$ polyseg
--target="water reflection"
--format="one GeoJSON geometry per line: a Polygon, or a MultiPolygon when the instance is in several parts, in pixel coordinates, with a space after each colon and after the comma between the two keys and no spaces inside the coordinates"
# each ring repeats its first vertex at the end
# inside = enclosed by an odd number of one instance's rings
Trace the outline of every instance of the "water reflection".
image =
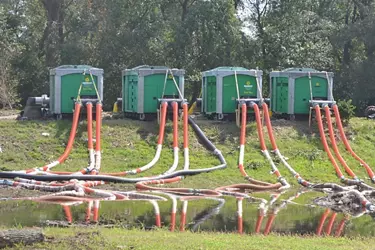
{"type": "Polygon", "coordinates": [[[39,199],[27,197],[2,202],[0,213],[1,218],[0,225],[5,226],[39,226],[43,225],[56,226],[87,226],[92,223],[108,226],[123,227],[139,227],[147,229],[155,227],[165,227],[172,231],[177,230],[235,232],[242,234],[261,233],[265,235],[273,233],[331,235],[338,236],[346,235],[351,236],[357,235],[370,236],[375,235],[373,220],[371,216],[364,212],[350,215],[319,206],[314,206],[313,201],[318,196],[323,194],[311,191],[300,190],[281,193],[253,193],[247,197],[239,197],[231,196],[227,197],[185,196],[158,191],[146,192],[116,192],[115,194],[118,199],[112,200],[97,198],[64,197],[39,199]]]}

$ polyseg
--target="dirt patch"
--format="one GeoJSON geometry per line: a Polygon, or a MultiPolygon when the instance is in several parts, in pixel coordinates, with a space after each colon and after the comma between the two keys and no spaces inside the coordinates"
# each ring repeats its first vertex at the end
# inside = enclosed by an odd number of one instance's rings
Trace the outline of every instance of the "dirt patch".
{"type": "Polygon", "coordinates": [[[19,115],[20,111],[18,110],[1,109],[0,109],[0,117],[12,116],[16,116],[19,115]]]}
{"type": "Polygon", "coordinates": [[[95,230],[96,231],[88,232],[78,232],[76,233],[72,236],[57,238],[53,237],[49,237],[46,242],[48,244],[52,244],[58,246],[60,245],[69,246],[69,249],[106,249],[108,246],[105,239],[101,234],[99,231],[95,230]],[[95,245],[92,244],[94,241],[95,245]]]}
{"type": "Polygon", "coordinates": [[[16,120],[18,116],[19,115],[11,115],[7,116],[0,116],[0,120],[16,120]]]}

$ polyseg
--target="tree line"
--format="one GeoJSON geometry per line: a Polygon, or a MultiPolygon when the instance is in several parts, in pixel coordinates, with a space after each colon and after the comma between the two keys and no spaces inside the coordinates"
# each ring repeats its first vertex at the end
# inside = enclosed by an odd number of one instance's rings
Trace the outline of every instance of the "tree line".
{"type": "Polygon", "coordinates": [[[110,108],[113,103],[121,94],[121,70],[144,64],[182,68],[186,70],[186,92],[190,100],[196,98],[200,92],[200,72],[219,66],[240,66],[250,68],[258,68],[264,71],[265,91],[267,91],[268,73],[273,70],[279,70],[291,67],[306,67],[335,72],[334,93],[336,99],[352,99],[359,112],[363,111],[364,107],[375,102],[375,8],[374,0],[111,0],[1,0],[0,8],[0,106],[11,106],[18,103],[24,104],[28,96],[38,96],[49,91],[49,69],[65,64],[86,64],[105,69],[104,93],[106,109],[110,108]]]}

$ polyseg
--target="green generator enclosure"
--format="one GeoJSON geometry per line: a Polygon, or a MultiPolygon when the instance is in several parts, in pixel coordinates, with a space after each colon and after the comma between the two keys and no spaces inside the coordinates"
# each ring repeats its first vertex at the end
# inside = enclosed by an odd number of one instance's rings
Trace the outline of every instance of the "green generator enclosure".
{"type": "Polygon", "coordinates": [[[181,69],[169,69],[168,67],[160,66],[152,66],[144,65],[129,69],[122,70],[122,109],[125,114],[125,116],[138,118],[142,120],[146,118],[146,116],[156,117],[157,112],[159,108],[159,99],[181,99],[176,83],[183,97],[184,93],[184,79],[185,71],[181,69]]]}
{"type": "MultiPolygon", "coordinates": [[[[260,99],[262,90],[262,76],[263,72],[260,70],[248,69],[240,67],[219,67],[208,71],[202,72],[202,93],[201,112],[206,115],[213,116],[220,120],[229,115],[235,115],[238,104],[238,97],[241,99],[260,99]],[[237,95],[236,77],[237,75],[238,91],[237,95]]],[[[253,112],[250,108],[247,112],[253,112]]]]}
{"type": "Polygon", "coordinates": [[[98,100],[98,97],[94,87],[92,78],[93,78],[102,102],[103,100],[103,69],[96,68],[86,65],[63,65],[50,70],[50,113],[54,115],[68,114],[72,114],[74,109],[74,100],[76,100],[79,92],[80,87],[82,84],[80,95],[80,99],[89,99],[98,100]]]}
{"type": "Polygon", "coordinates": [[[309,114],[312,101],[322,101],[333,102],[332,90],[333,88],[333,72],[318,71],[310,68],[291,68],[281,71],[274,71],[270,73],[270,83],[271,105],[271,109],[274,114],[301,115],[309,114]]]}

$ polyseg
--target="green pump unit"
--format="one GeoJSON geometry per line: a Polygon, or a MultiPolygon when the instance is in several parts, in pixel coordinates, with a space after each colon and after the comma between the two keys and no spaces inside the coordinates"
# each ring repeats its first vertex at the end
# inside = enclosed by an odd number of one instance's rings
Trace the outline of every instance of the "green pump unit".
{"type": "Polygon", "coordinates": [[[183,101],[180,95],[184,96],[184,80],[185,70],[181,69],[172,69],[162,66],[152,66],[144,65],[129,69],[122,70],[122,109],[126,117],[131,117],[143,120],[151,118],[156,118],[161,99],[168,101],[169,100],[174,100],[178,102],[183,101]]]}
{"type": "Polygon", "coordinates": [[[100,99],[103,101],[103,69],[96,68],[86,65],[63,65],[50,70],[50,113],[56,116],[60,116],[63,114],[73,114],[74,102],[77,98],[79,92],[80,90],[80,99],[91,100],[94,102],[100,99]],[[94,82],[100,96],[98,97],[94,86],[94,82]]]}
{"type": "Polygon", "coordinates": [[[270,73],[270,85],[271,109],[274,114],[287,115],[291,116],[298,115],[308,115],[311,107],[315,104],[330,104],[334,103],[332,92],[333,86],[333,78],[334,74],[331,72],[319,71],[309,68],[292,68],[281,71],[274,71],[270,73]]]}
{"type": "MultiPolygon", "coordinates": [[[[262,76],[263,72],[260,70],[248,69],[240,67],[219,67],[203,72],[202,73],[202,89],[201,112],[207,116],[221,120],[227,117],[230,119],[235,117],[239,101],[244,100],[258,102],[261,100],[262,86],[262,76]]],[[[248,112],[253,112],[250,108],[248,112]]]]}

